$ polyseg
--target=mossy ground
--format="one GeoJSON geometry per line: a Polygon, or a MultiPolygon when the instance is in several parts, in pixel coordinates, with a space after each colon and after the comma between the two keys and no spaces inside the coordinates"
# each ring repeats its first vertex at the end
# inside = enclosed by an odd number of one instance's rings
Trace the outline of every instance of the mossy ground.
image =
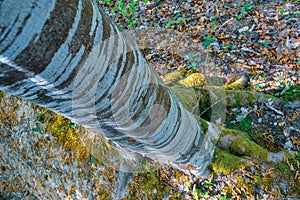
{"type": "MultiPolygon", "coordinates": [[[[254,198],[254,186],[262,188],[274,197],[284,196],[279,188],[275,189],[269,186],[278,182],[292,180],[290,186],[290,193],[297,192],[300,182],[300,175],[295,168],[300,169],[300,158],[298,158],[285,151],[285,157],[284,161],[277,163],[269,162],[267,158],[269,150],[261,143],[258,144],[254,142],[249,134],[252,128],[251,122],[252,124],[251,118],[245,117],[240,123],[234,126],[228,126],[228,128],[220,128],[222,131],[220,137],[221,138],[227,135],[231,135],[235,136],[228,147],[228,149],[224,149],[217,147],[215,151],[214,158],[210,167],[213,174],[224,174],[229,177],[236,179],[237,187],[230,185],[226,185],[226,190],[227,196],[233,197],[236,196],[247,198],[254,198]],[[283,170],[285,173],[281,174],[283,170]]],[[[268,94],[264,94],[240,89],[238,90],[225,90],[226,94],[226,105],[228,109],[239,108],[243,106],[248,108],[252,108],[254,104],[262,99],[271,99],[275,100],[278,98],[268,94]]],[[[199,101],[199,107],[200,113],[206,110],[205,115],[200,116],[209,121],[211,120],[211,109],[206,109],[212,106],[210,93],[209,93],[208,89],[202,89],[196,88],[195,91],[202,95],[199,101]]],[[[289,99],[286,95],[282,95],[281,98],[289,99]]],[[[292,96],[294,100],[298,98],[296,94],[292,96]]],[[[203,124],[203,119],[199,117],[199,121],[203,124]]],[[[219,90],[215,88],[214,90],[219,90]]]]}
{"type": "MultiPolygon", "coordinates": [[[[254,190],[253,185],[257,185],[263,188],[274,196],[281,195],[279,190],[273,190],[269,185],[277,181],[288,180],[291,182],[290,187],[290,192],[297,192],[300,180],[300,174],[296,171],[300,169],[300,154],[296,157],[286,152],[286,157],[284,161],[279,163],[271,163],[266,160],[267,150],[253,142],[246,133],[248,128],[249,123],[245,121],[243,132],[238,131],[236,126],[232,129],[223,128],[220,138],[230,134],[237,136],[227,150],[217,147],[214,156],[211,166],[212,174],[226,176],[231,179],[236,181],[236,185],[225,184],[221,197],[231,197],[244,195],[248,197],[254,196],[254,190]]],[[[75,158],[80,162],[92,162],[96,164],[101,162],[107,163],[110,159],[104,157],[94,158],[91,154],[89,146],[93,145],[92,141],[82,144],[82,134],[83,128],[79,126],[75,126],[71,121],[42,108],[35,107],[36,115],[36,121],[40,124],[46,124],[42,130],[39,126],[32,131],[38,131],[42,134],[50,131],[66,150],[75,151],[75,158]]],[[[129,187],[129,195],[123,199],[132,199],[146,197],[150,199],[161,199],[168,192],[171,199],[179,199],[184,192],[180,189],[169,183],[170,177],[166,171],[161,171],[154,169],[146,173],[136,174],[132,182],[129,187]]],[[[227,104],[232,107],[238,107],[246,103],[250,105],[259,98],[255,94],[250,92],[237,90],[226,93],[228,96],[233,94],[234,98],[227,98],[227,104]]],[[[14,110],[19,106],[16,104],[9,106],[5,104],[5,93],[0,93],[1,97],[1,105],[7,107],[7,110],[1,109],[1,123],[7,125],[16,123],[17,114],[14,110]]],[[[104,139],[93,149],[99,149],[98,155],[106,154],[112,151],[113,147],[104,139]]],[[[107,181],[115,182],[117,170],[112,166],[101,172],[101,177],[105,176],[107,181]]],[[[173,175],[180,183],[180,180],[188,182],[188,176],[177,170],[172,170],[173,175]]],[[[99,184],[94,187],[104,188],[98,193],[98,197],[109,198],[110,195],[103,185],[99,184]]],[[[194,96],[190,99],[189,104],[183,101],[183,105],[191,109],[195,106],[194,102],[198,99],[194,96]]],[[[204,131],[208,129],[208,124],[204,119],[197,117],[204,131]]],[[[176,93],[182,96],[189,95],[187,92],[176,93]]],[[[194,95],[199,90],[191,88],[194,95]]],[[[173,85],[172,88],[176,91],[177,87],[173,85]]],[[[195,185],[195,191],[200,191],[195,185]]],[[[193,186],[189,186],[191,191],[193,186]]],[[[182,85],[179,89],[183,90],[182,85]]],[[[209,105],[203,106],[203,109],[209,105]]]]}

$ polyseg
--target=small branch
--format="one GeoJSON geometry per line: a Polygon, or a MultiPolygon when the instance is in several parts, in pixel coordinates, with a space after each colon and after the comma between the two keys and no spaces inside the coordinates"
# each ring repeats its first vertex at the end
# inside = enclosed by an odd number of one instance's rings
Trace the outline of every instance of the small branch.
{"type": "Polygon", "coordinates": [[[271,110],[272,110],[278,114],[284,116],[284,113],[278,110],[271,105],[267,103],[265,103],[266,107],[267,107],[271,110]]]}

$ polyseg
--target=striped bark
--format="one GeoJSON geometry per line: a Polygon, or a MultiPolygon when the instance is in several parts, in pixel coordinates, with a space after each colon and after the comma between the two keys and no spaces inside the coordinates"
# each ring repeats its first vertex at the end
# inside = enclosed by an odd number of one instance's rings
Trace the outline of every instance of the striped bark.
{"type": "Polygon", "coordinates": [[[191,113],[184,109],[177,99],[163,83],[159,77],[147,63],[138,47],[133,41],[130,34],[119,31],[117,27],[101,10],[93,1],[85,0],[35,0],[17,1],[5,0],[0,2],[0,89],[4,91],[29,101],[63,115],[71,120],[100,133],[123,148],[127,148],[164,163],[171,163],[175,165],[184,165],[191,164],[197,167],[200,174],[205,170],[213,154],[213,141],[217,131],[210,123],[208,131],[213,134],[204,134],[199,123],[191,113]]]}

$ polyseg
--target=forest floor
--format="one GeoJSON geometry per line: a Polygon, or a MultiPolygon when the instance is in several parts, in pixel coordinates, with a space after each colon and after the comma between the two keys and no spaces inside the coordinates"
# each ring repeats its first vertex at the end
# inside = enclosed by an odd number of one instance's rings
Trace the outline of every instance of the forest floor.
{"type": "MultiPolygon", "coordinates": [[[[111,144],[98,134],[89,131],[56,114],[0,92],[0,149],[2,153],[0,159],[0,199],[116,199],[123,196],[123,199],[256,199],[300,199],[300,22],[300,3],[295,1],[266,1],[262,0],[252,1],[170,1],[147,1],[118,1],[104,0],[98,2],[102,7],[123,30],[135,37],[148,61],[161,76],[184,69],[186,77],[199,72],[205,76],[206,80],[219,80],[214,82],[218,87],[235,80],[243,74],[247,74],[250,79],[248,87],[243,90],[229,91],[225,122],[227,139],[243,138],[242,147],[227,149],[225,138],[218,145],[211,168],[211,174],[204,178],[190,175],[155,162],[144,160],[139,173],[127,172],[117,166],[118,154],[114,152],[111,144]],[[268,158],[262,159],[256,155],[269,151],[268,158]],[[239,148],[251,151],[233,151],[239,148]],[[264,94],[260,98],[257,92],[264,94]]],[[[210,120],[206,111],[201,117],[210,120]]]]}

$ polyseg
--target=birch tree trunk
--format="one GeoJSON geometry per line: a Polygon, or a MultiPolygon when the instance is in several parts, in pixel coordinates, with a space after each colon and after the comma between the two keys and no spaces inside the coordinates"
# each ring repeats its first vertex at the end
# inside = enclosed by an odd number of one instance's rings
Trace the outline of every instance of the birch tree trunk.
{"type": "Polygon", "coordinates": [[[182,166],[190,164],[196,167],[199,174],[204,172],[211,160],[214,151],[214,143],[218,136],[218,130],[209,123],[207,133],[202,130],[200,122],[189,112],[179,102],[175,96],[163,83],[159,77],[147,63],[138,47],[133,41],[130,34],[120,32],[118,28],[99,8],[95,2],[86,0],[37,0],[17,1],[5,0],[0,2],[0,89],[6,92],[32,102],[62,115],[86,127],[102,134],[110,140],[124,148],[140,153],[162,163],[172,164],[176,166],[182,166]]]}

